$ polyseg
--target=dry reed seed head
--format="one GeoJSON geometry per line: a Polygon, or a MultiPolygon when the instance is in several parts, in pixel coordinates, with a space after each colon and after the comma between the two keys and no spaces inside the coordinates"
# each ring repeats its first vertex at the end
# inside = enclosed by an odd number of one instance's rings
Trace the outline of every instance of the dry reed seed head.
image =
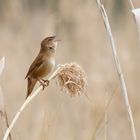
{"type": "Polygon", "coordinates": [[[62,90],[63,91],[66,93],[69,93],[72,98],[72,96],[81,95],[82,93],[85,89],[87,85],[87,78],[85,72],[83,70],[78,64],[74,63],[65,63],[67,64],[59,65],[59,70],[56,76],[57,80],[58,78],[58,83],[62,90]]]}

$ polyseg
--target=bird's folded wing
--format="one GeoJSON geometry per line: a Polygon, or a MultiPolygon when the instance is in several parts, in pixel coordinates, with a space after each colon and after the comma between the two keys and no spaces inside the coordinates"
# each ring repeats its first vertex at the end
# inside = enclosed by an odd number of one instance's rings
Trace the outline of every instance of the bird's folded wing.
{"type": "Polygon", "coordinates": [[[42,57],[41,55],[38,55],[31,65],[27,74],[25,78],[25,79],[35,71],[39,68],[42,63],[43,62],[42,57]]]}

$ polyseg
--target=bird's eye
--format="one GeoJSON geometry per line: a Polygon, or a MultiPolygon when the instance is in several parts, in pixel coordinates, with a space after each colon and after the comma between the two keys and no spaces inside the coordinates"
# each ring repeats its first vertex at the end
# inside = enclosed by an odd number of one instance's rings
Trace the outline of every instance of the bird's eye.
{"type": "Polygon", "coordinates": [[[49,41],[49,42],[53,40],[51,38],[47,40],[49,41]]]}
{"type": "Polygon", "coordinates": [[[51,47],[49,47],[49,49],[54,49],[51,47]]]}

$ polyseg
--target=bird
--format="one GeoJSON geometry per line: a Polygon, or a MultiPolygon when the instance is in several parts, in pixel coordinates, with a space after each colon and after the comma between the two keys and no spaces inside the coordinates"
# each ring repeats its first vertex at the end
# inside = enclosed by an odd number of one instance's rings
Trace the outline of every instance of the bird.
{"type": "Polygon", "coordinates": [[[57,42],[60,40],[56,40],[56,36],[50,36],[48,37],[47,37],[41,41],[41,45],[40,50],[37,56],[34,60],[29,68],[29,69],[26,76],[25,75],[25,79],[27,79],[27,88],[26,99],[30,96],[37,82],[39,82],[43,87],[43,91],[46,85],[47,87],[49,83],[49,81],[48,80],[44,80],[43,78],[49,75],[55,66],[55,55],[57,46],[57,42]]]}

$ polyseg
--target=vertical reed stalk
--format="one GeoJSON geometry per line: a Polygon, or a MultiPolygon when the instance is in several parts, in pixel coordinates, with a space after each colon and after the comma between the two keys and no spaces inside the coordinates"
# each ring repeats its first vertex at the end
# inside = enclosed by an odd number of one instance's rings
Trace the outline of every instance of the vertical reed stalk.
{"type": "MultiPolygon", "coordinates": [[[[108,124],[106,122],[108,122],[108,109],[105,109],[104,121],[105,123],[104,132],[104,140],[107,140],[107,132],[108,124]]],[[[108,100],[105,101],[105,106],[107,106],[108,102],[108,100]]],[[[107,98],[109,96],[108,92],[107,94],[107,98]]]]}
{"type": "Polygon", "coordinates": [[[132,1],[133,0],[128,0],[132,10],[135,9],[134,5],[132,1]]]}
{"type": "Polygon", "coordinates": [[[136,135],[135,127],[134,124],[133,117],[131,109],[129,102],[127,90],[124,78],[120,64],[120,62],[118,58],[118,54],[117,53],[115,44],[111,29],[108,17],[103,4],[102,5],[100,0],[96,0],[97,4],[101,14],[106,28],[107,34],[108,34],[111,45],[113,55],[117,71],[120,82],[120,84],[122,92],[121,92],[124,98],[125,106],[126,104],[126,109],[128,113],[129,122],[131,130],[133,140],[137,140],[136,135]]]}
{"type": "MultiPolygon", "coordinates": [[[[0,116],[3,121],[4,119],[4,123],[6,124],[4,124],[6,127],[7,129],[9,126],[9,124],[7,112],[5,107],[4,94],[3,94],[1,86],[0,87],[0,116]]],[[[5,67],[5,57],[3,57],[0,61],[0,77],[5,67]]],[[[9,135],[9,139],[12,140],[12,137],[10,132],[9,135]]]]}

